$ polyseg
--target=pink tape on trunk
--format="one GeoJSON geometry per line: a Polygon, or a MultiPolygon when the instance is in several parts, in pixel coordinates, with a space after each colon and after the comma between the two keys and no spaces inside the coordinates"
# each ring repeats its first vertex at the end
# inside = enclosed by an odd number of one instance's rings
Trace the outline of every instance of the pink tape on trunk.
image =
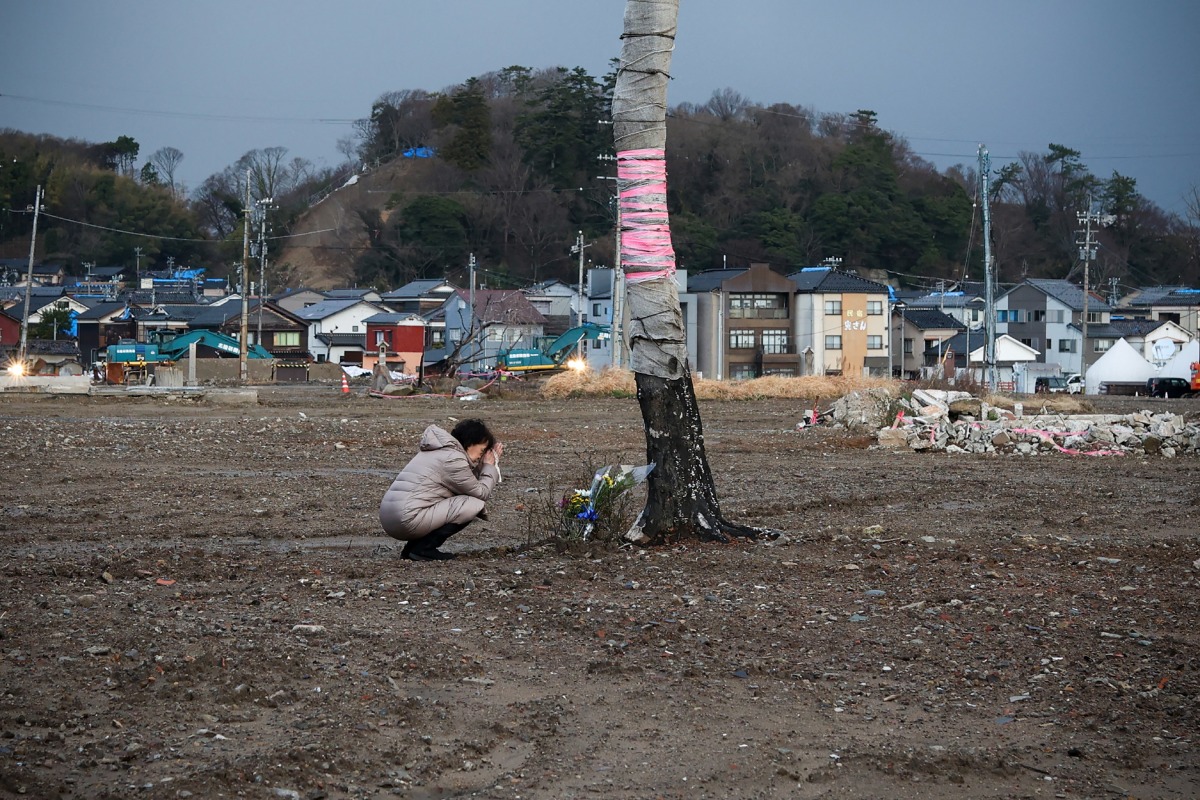
{"type": "Polygon", "coordinates": [[[621,214],[621,262],[627,282],[636,282],[668,277],[674,274],[676,268],[675,257],[670,237],[669,220],[666,205],[666,178],[665,151],[661,149],[624,150],[617,155],[619,196],[618,201],[621,214]]]}

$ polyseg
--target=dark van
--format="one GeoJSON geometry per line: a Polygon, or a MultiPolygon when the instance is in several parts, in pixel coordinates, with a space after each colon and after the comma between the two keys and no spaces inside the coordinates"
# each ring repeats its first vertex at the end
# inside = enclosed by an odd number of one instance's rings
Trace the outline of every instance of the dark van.
{"type": "Polygon", "coordinates": [[[1187,380],[1180,378],[1158,377],[1147,380],[1146,391],[1149,396],[1153,397],[1172,398],[1187,397],[1192,395],[1192,390],[1190,384],[1187,380]]]}

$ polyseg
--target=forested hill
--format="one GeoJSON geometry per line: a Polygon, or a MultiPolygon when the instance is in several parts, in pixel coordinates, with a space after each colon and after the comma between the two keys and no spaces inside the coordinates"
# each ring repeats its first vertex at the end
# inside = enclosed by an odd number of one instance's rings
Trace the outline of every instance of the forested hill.
{"type": "MultiPolygon", "coordinates": [[[[154,227],[180,239],[211,237],[217,246],[159,243],[154,257],[207,258],[224,265],[240,257],[240,176],[252,169],[252,198],[273,197],[273,236],[323,233],[278,241],[270,284],[399,285],[420,277],[458,276],[472,254],[492,286],[521,285],[551,277],[574,280],[578,262],[569,250],[581,230],[591,263],[610,265],[614,247],[614,152],[608,116],[611,76],[595,77],[580,69],[533,70],[512,66],[441,92],[406,90],[383,94],[360,123],[349,168],[362,173],[343,189],[350,171],[314,172],[279,148],[251,152],[182,199],[159,169],[147,173],[116,146],[61,143],[75,166],[71,181],[36,171],[0,170],[0,199],[6,209],[31,203],[34,180],[50,184],[50,203],[70,211],[61,215],[111,227],[154,227]]],[[[669,204],[679,265],[693,271],[760,261],[794,268],[840,257],[843,268],[886,273],[893,282],[912,287],[982,275],[981,221],[974,164],[939,173],[869,110],[825,113],[783,103],[762,106],[726,89],[702,105],[682,104],[671,109],[668,120],[669,204]]],[[[1077,213],[1089,209],[1089,197],[1107,217],[1091,279],[1098,284],[1114,276],[1123,287],[1160,283],[1200,284],[1200,208],[1187,220],[1166,213],[1138,193],[1135,179],[1118,173],[1096,176],[1069,143],[1048,143],[1045,153],[1022,153],[1016,162],[994,166],[990,179],[993,257],[1000,282],[1072,275],[1077,263],[1077,213]]],[[[113,234],[68,235],[64,223],[51,221],[45,249],[71,262],[116,260],[134,244],[113,234]]],[[[0,248],[28,237],[26,216],[3,211],[0,248]]],[[[20,134],[0,134],[0,157],[6,158],[20,134]]]]}

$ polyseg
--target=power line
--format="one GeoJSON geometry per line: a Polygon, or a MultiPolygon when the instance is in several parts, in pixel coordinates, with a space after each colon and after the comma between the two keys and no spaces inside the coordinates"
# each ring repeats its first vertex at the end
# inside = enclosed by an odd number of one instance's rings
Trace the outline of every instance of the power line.
{"type": "Polygon", "coordinates": [[[0,99],[8,99],[60,107],[87,109],[114,113],[133,114],[149,116],[220,121],[234,121],[272,123],[312,124],[344,125],[356,123],[358,119],[284,117],[276,117],[167,111],[131,108],[57,100],[4,93],[0,93],[0,99]]]}
{"type": "MultiPolygon", "coordinates": [[[[42,211],[41,215],[63,222],[125,235],[164,241],[170,241],[200,243],[215,243],[221,240],[211,238],[207,239],[193,238],[173,237],[132,231],[94,224],[59,216],[42,211]]],[[[271,237],[267,237],[268,240],[278,240],[291,239],[323,233],[340,231],[340,228],[329,228],[319,230],[271,237]]],[[[14,213],[32,213],[28,210],[3,209],[3,211],[14,213]]]]}

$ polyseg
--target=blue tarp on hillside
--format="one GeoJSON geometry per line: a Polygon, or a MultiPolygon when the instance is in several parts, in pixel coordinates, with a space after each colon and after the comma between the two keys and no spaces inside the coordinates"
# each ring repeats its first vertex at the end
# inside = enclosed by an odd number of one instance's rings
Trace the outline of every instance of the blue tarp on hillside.
{"type": "Polygon", "coordinates": [[[422,146],[423,147],[409,148],[402,153],[405,158],[433,158],[436,152],[431,148],[422,146]]]}

